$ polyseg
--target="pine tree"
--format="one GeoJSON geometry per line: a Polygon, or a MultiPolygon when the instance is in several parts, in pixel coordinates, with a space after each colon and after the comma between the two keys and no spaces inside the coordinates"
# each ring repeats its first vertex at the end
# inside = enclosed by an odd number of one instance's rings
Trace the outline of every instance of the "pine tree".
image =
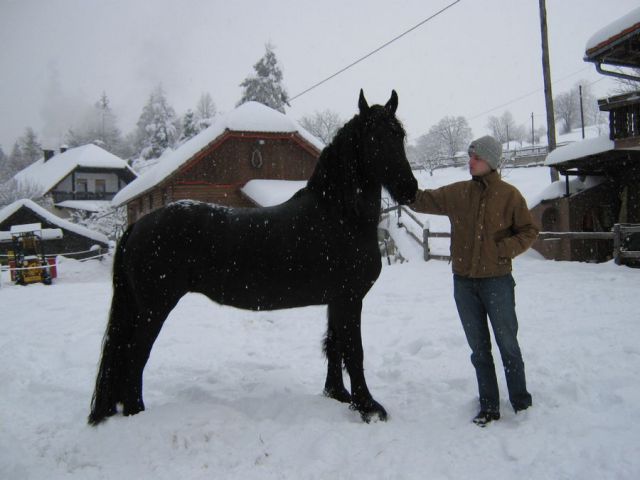
{"type": "Polygon", "coordinates": [[[4,182],[9,178],[8,174],[10,169],[9,162],[9,158],[4,152],[0,144],[0,183],[4,182]]]}
{"type": "Polygon", "coordinates": [[[25,167],[32,164],[43,156],[42,147],[35,132],[31,127],[27,127],[23,136],[19,140],[20,149],[22,154],[22,159],[25,167]]]}
{"type": "Polygon", "coordinates": [[[122,157],[126,150],[124,145],[120,130],[117,126],[117,122],[116,117],[110,107],[110,102],[104,91],[100,98],[85,114],[80,126],[76,128],[70,128],[65,135],[65,143],[70,147],[76,147],[92,143],[101,147],[108,151],[122,157]]]}
{"type": "Polygon", "coordinates": [[[244,89],[242,97],[237,106],[249,101],[256,101],[283,113],[285,112],[284,106],[288,104],[288,95],[282,83],[283,78],[283,74],[271,45],[267,44],[265,47],[265,54],[253,67],[255,71],[255,75],[247,77],[240,85],[244,89]]]}
{"type": "Polygon", "coordinates": [[[186,141],[193,137],[199,133],[199,129],[197,123],[194,112],[190,108],[184,116],[182,122],[182,132],[180,138],[180,142],[186,141]]]}
{"type": "Polygon", "coordinates": [[[99,101],[94,105],[98,113],[97,138],[99,138],[102,144],[103,148],[113,153],[118,153],[122,147],[122,140],[121,133],[118,127],[116,118],[110,106],[110,102],[105,92],[104,91],[99,101]]]}
{"type": "Polygon", "coordinates": [[[43,155],[42,147],[35,132],[31,127],[26,127],[24,135],[19,138],[15,143],[6,165],[7,166],[6,177],[12,177],[16,173],[22,170],[41,158],[43,155]]]}
{"type": "Polygon", "coordinates": [[[174,110],[168,103],[162,86],[158,85],[151,94],[147,103],[144,107],[141,115],[137,123],[137,140],[140,156],[145,159],[159,158],[166,149],[173,146],[177,136],[177,131],[175,123],[176,119],[176,115],[174,110]]]}

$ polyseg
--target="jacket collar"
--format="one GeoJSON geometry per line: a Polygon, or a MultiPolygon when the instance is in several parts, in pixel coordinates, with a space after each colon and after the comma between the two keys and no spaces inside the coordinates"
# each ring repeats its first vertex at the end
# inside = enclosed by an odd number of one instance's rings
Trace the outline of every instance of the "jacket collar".
{"type": "Polygon", "coordinates": [[[475,176],[472,177],[473,180],[478,182],[486,188],[490,185],[495,183],[500,180],[500,175],[497,170],[492,170],[491,172],[481,177],[475,176]]]}

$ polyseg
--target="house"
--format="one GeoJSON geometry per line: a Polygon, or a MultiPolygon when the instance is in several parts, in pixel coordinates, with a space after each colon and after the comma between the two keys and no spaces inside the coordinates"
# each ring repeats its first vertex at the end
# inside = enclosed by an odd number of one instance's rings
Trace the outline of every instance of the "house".
{"type": "MultiPolygon", "coordinates": [[[[556,168],[565,180],[551,186],[543,194],[543,199],[532,208],[532,213],[544,232],[586,232],[603,233],[602,238],[579,239],[573,238],[539,239],[533,246],[547,258],[562,260],[594,261],[599,262],[609,260],[613,254],[613,240],[605,232],[610,232],[615,224],[640,224],[640,82],[638,91],[598,100],[600,110],[609,112],[609,135],[577,142],[557,148],[546,157],[545,165],[556,168]]],[[[599,73],[640,81],[640,77],[603,68],[603,65],[640,69],[640,7],[625,16],[594,34],[587,43],[584,60],[595,63],[599,73]]]]}
{"type": "Polygon", "coordinates": [[[189,199],[229,206],[240,207],[256,206],[257,202],[243,192],[243,187],[252,180],[306,181],[311,176],[324,145],[295,121],[286,115],[256,102],[247,102],[220,118],[209,127],[173,151],[161,157],[158,163],[144,174],[121,190],[112,201],[115,206],[126,205],[129,224],[151,211],[176,200],[189,199]]]}
{"type": "Polygon", "coordinates": [[[43,158],[17,173],[13,178],[21,186],[31,191],[35,189],[37,198],[50,197],[58,214],[69,216],[69,210],[97,211],[101,206],[107,206],[117,192],[138,176],[124,160],[93,144],[68,149],[62,148],[59,153],[45,149],[43,158]]]}
{"type": "MultiPolygon", "coordinates": [[[[49,255],[56,254],[78,259],[92,257],[108,251],[109,243],[108,238],[102,234],[63,219],[55,215],[31,200],[23,199],[15,202],[5,207],[0,210],[0,231],[10,231],[13,225],[18,225],[40,223],[44,229],[61,229],[63,234],[61,239],[48,240],[45,253],[49,255]]],[[[6,259],[7,251],[13,249],[10,243],[0,243],[0,260],[6,259]]]]}

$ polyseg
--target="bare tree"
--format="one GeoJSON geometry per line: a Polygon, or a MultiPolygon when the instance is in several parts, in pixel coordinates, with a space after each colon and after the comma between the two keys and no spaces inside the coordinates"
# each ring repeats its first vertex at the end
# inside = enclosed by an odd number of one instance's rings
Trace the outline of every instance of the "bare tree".
{"type": "Polygon", "coordinates": [[[213,122],[217,114],[217,108],[211,97],[211,95],[207,92],[201,94],[196,107],[195,120],[198,132],[210,126],[213,122]]]}
{"type": "Polygon", "coordinates": [[[341,127],[344,122],[343,121],[336,112],[327,109],[323,111],[317,111],[312,115],[301,118],[299,122],[302,126],[326,145],[330,143],[337,132],[341,127]]]}
{"type": "Polygon", "coordinates": [[[472,132],[465,117],[457,117],[449,116],[443,118],[435,125],[430,128],[429,132],[418,138],[416,144],[416,148],[417,156],[425,167],[431,171],[436,167],[441,165],[454,164],[456,154],[461,151],[465,151],[469,144],[472,138],[472,132]]]}
{"type": "Polygon", "coordinates": [[[448,116],[443,118],[440,122],[431,129],[430,133],[434,134],[440,145],[441,150],[451,159],[455,158],[456,153],[467,149],[468,146],[472,139],[472,132],[466,119],[461,116],[456,117],[448,116]]]}
{"type": "Polygon", "coordinates": [[[510,111],[506,111],[499,117],[492,116],[488,118],[487,127],[491,133],[492,136],[497,139],[500,143],[508,145],[511,142],[517,142],[521,143],[530,138],[527,129],[524,125],[518,125],[510,111]]]}
{"type": "Polygon", "coordinates": [[[575,125],[579,115],[579,109],[578,98],[571,91],[558,94],[554,100],[555,117],[563,122],[562,133],[569,133],[575,125]]]}
{"type": "MultiPolygon", "coordinates": [[[[640,81],[622,78],[616,78],[616,86],[613,91],[614,94],[624,94],[640,90],[640,81]]],[[[640,78],[640,68],[635,68],[630,70],[632,70],[632,74],[640,78]]],[[[621,69],[617,69],[618,71],[622,71],[621,69]]]]}

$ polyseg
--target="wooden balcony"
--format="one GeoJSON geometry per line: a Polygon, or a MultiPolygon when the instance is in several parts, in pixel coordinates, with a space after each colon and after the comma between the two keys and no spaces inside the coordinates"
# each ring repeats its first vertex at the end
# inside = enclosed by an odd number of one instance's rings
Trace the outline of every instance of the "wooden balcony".
{"type": "Polygon", "coordinates": [[[628,93],[598,100],[599,110],[604,111],[609,111],[610,138],[615,144],[615,148],[626,149],[636,147],[640,147],[640,91],[628,93]]]}
{"type": "Polygon", "coordinates": [[[64,201],[71,200],[97,200],[108,201],[112,200],[117,192],[73,192],[53,191],[52,194],[54,203],[60,203],[64,201]]]}

